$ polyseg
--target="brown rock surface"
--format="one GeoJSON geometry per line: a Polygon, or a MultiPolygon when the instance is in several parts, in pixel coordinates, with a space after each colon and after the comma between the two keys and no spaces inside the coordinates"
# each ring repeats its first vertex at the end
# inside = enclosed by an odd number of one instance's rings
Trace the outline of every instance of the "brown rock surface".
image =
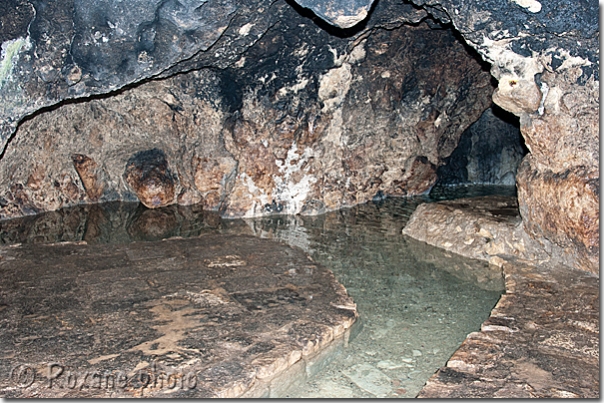
{"type": "MultiPolygon", "coordinates": [[[[493,42],[485,41],[480,52],[493,62],[491,73],[499,82],[493,97],[495,103],[520,117],[521,131],[530,154],[519,168],[517,179],[519,186],[519,204],[527,233],[540,243],[552,242],[564,250],[570,260],[577,260],[575,267],[596,273],[599,266],[599,239],[599,189],[593,185],[599,182],[599,75],[589,73],[590,66],[599,66],[599,52],[591,46],[579,45],[578,52],[586,52],[581,56],[574,56],[566,49],[551,47],[523,56],[509,52],[507,39],[493,42]]],[[[580,23],[576,28],[589,30],[586,24],[580,23]]],[[[471,41],[480,46],[479,41],[479,35],[471,41]]],[[[538,40],[531,35],[522,35],[530,40],[538,40]]],[[[595,31],[590,31],[589,38],[596,38],[595,31]]],[[[562,11],[566,7],[554,7],[562,11]]],[[[551,13],[544,13],[550,19],[551,13]]]]}
{"type": "Polygon", "coordinates": [[[134,191],[142,204],[149,208],[153,208],[162,207],[173,203],[174,200],[175,178],[169,168],[165,153],[161,150],[154,148],[154,149],[138,152],[128,159],[124,175],[125,180],[134,191]]]}
{"type": "Polygon", "coordinates": [[[371,30],[371,35],[355,38],[337,38],[304,25],[306,20],[298,15],[289,22],[281,22],[260,39],[241,61],[223,70],[202,69],[163,80],[151,81],[103,98],[67,104],[23,122],[0,162],[0,218],[8,218],[85,202],[140,199],[146,206],[202,203],[205,208],[233,217],[273,213],[310,214],[366,202],[377,194],[410,195],[425,193],[436,181],[436,168],[451,154],[464,130],[489,106],[492,89],[489,72],[458,40],[450,30],[432,30],[425,24],[371,30]],[[123,174],[129,158],[141,151],[161,148],[175,178],[174,184],[155,191],[140,179],[127,181],[123,174]],[[299,35],[291,40],[284,32],[296,25],[299,35]],[[310,58],[324,60],[320,67],[307,63],[310,58]],[[75,163],[71,160],[74,154],[91,159],[75,163]]]}
{"type": "Polygon", "coordinates": [[[98,164],[91,158],[82,154],[74,154],[72,158],[74,166],[79,176],[87,196],[92,201],[97,201],[102,195],[104,188],[104,184],[100,177],[100,173],[98,169],[98,164]]]}
{"type": "Polygon", "coordinates": [[[206,235],[198,238],[134,243],[127,245],[97,245],[77,244],[17,246],[3,249],[0,264],[3,281],[0,291],[1,372],[8,375],[0,380],[0,394],[4,397],[198,397],[275,396],[283,381],[279,376],[305,376],[306,366],[313,364],[322,349],[334,343],[343,343],[357,315],[355,305],[331,272],[315,264],[301,251],[276,242],[244,236],[206,235]]]}
{"type": "Polygon", "coordinates": [[[570,168],[558,173],[540,167],[533,157],[524,159],[519,171],[518,184],[518,196],[521,201],[520,210],[526,231],[536,237],[548,239],[564,248],[566,254],[576,262],[576,267],[596,274],[599,274],[599,244],[600,240],[599,223],[599,172],[583,166],[570,168]]]}
{"type": "Polygon", "coordinates": [[[577,83],[582,73],[581,68],[569,62],[568,66],[561,66],[556,73],[544,72],[542,79],[547,83],[543,103],[543,115],[521,116],[521,130],[531,154],[520,165],[517,178],[520,209],[526,231],[540,242],[547,239],[564,249],[569,258],[577,262],[575,267],[595,273],[599,273],[599,148],[599,97],[597,81],[590,79],[583,86],[577,83]]]}
{"type": "MultiPolygon", "coordinates": [[[[412,215],[402,232],[416,239],[470,258],[481,259],[500,266],[503,259],[514,258],[533,264],[565,264],[571,267],[583,268],[582,255],[574,255],[557,244],[542,238],[537,240],[525,230],[526,221],[521,218],[517,199],[509,196],[485,196],[421,204],[412,215]]],[[[556,198],[550,198],[554,204],[556,198]]]]}
{"type": "Polygon", "coordinates": [[[420,205],[411,217],[403,231],[407,235],[455,253],[488,261],[503,268],[506,291],[479,332],[472,333],[449,360],[427,383],[418,396],[426,398],[459,398],[482,397],[526,398],[531,397],[551,398],[572,397],[590,398],[599,397],[599,278],[592,274],[565,266],[559,262],[574,263],[562,249],[550,242],[538,243],[524,231],[514,198],[492,196],[464,199],[420,205]]]}
{"type": "Polygon", "coordinates": [[[471,333],[449,360],[427,383],[417,397],[426,398],[599,398],[599,279],[591,274],[566,267],[530,266],[514,260],[502,264],[506,279],[506,291],[479,332],[471,333]]]}

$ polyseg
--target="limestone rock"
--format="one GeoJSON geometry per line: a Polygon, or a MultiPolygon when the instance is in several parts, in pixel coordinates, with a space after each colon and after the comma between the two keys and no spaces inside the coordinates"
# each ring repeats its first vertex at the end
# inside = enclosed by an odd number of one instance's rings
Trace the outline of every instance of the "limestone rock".
{"type": "MultiPolygon", "coordinates": [[[[595,2],[578,3],[569,0],[541,1],[511,1],[506,3],[506,12],[496,1],[466,2],[458,0],[441,0],[437,1],[413,0],[415,4],[428,6],[435,16],[445,21],[451,21],[460,31],[467,42],[492,64],[491,73],[499,82],[493,98],[497,104],[521,117],[521,130],[533,159],[530,165],[534,174],[542,177],[571,171],[576,172],[584,170],[589,173],[582,181],[597,180],[599,169],[599,93],[596,89],[599,84],[599,56],[597,10],[595,2]],[[569,34],[560,36],[556,32],[569,34]]],[[[577,230],[570,227],[588,226],[585,231],[593,234],[596,230],[594,218],[566,225],[569,233],[554,235],[551,231],[535,229],[554,217],[574,216],[571,199],[592,200],[598,205],[599,199],[589,187],[565,184],[561,178],[547,187],[563,201],[551,209],[537,207],[541,202],[532,200],[532,188],[526,185],[519,195],[522,212],[531,210],[531,215],[522,214],[530,233],[540,244],[550,239],[560,248],[568,249],[568,254],[582,256],[580,266],[594,272],[594,264],[599,258],[595,253],[569,248],[569,239],[576,239],[577,230]]],[[[540,199],[539,193],[542,186],[536,185],[534,198],[540,199]]],[[[591,218],[600,213],[587,213],[591,218]]]]}
{"type": "Polygon", "coordinates": [[[530,157],[524,160],[521,166],[518,179],[518,192],[520,203],[520,210],[526,231],[538,239],[547,239],[563,247],[568,255],[577,260],[580,268],[595,273],[599,273],[599,245],[600,239],[599,212],[599,172],[585,167],[576,167],[557,173],[547,169],[540,169],[534,158],[530,157]]]}
{"type": "Polygon", "coordinates": [[[82,154],[74,154],[72,157],[73,163],[88,197],[92,201],[98,201],[102,194],[105,186],[100,177],[100,174],[97,163],[91,158],[82,154]]]}
{"type": "MultiPolygon", "coordinates": [[[[285,1],[276,2],[213,0],[182,3],[167,1],[70,0],[66,2],[41,3],[17,0],[0,5],[2,60],[0,64],[0,89],[1,217],[13,217],[93,200],[98,192],[89,193],[70,161],[72,153],[90,156],[106,174],[100,201],[135,198],[113,168],[135,152],[158,146],[158,138],[146,138],[140,149],[123,139],[99,152],[103,143],[98,132],[78,123],[34,125],[23,119],[41,109],[67,100],[111,93],[122,98],[116,91],[151,78],[166,78],[179,73],[203,70],[220,80],[220,92],[202,96],[213,128],[229,119],[243,138],[258,135],[262,145],[252,142],[249,149],[236,143],[228,151],[230,132],[203,131],[204,141],[212,137],[210,149],[222,158],[232,154],[239,169],[224,185],[226,192],[213,190],[204,202],[231,215],[265,214],[267,208],[289,213],[321,211],[366,201],[378,194],[411,194],[428,190],[433,182],[431,172],[455,149],[460,133],[487,105],[479,94],[493,91],[479,78],[467,79],[469,63],[449,53],[448,37],[432,40],[416,26],[382,39],[405,23],[416,24],[425,19],[428,26],[439,29],[448,24],[490,65],[490,72],[499,84],[493,100],[521,118],[522,131],[540,177],[585,169],[591,181],[599,170],[599,39],[598,9],[595,2],[519,0],[512,1],[412,0],[412,4],[386,1],[301,1],[314,15],[285,1]],[[35,164],[12,150],[20,148],[24,155],[39,150],[58,159],[35,164]],[[244,116],[244,101],[266,112],[244,116]],[[396,56],[400,50],[417,55],[401,64],[396,56]],[[421,46],[423,36],[427,43],[441,42],[445,50],[421,46]],[[79,150],[56,145],[67,144],[75,137],[79,150]],[[406,177],[412,169],[418,171],[417,183],[406,177]],[[259,158],[259,167],[245,158],[246,153],[259,158]],[[265,143],[275,147],[275,156],[263,149],[265,143]],[[405,46],[387,48],[390,39],[405,46]],[[404,127],[410,130],[404,135],[393,129],[404,127]],[[429,163],[418,165],[413,162],[425,157],[429,163]],[[273,165],[287,160],[294,165],[273,165]],[[384,130],[391,138],[375,134],[384,130]],[[95,139],[91,145],[84,138],[95,139]]],[[[194,203],[202,199],[194,184],[193,157],[206,158],[202,146],[188,134],[189,115],[179,115],[180,102],[173,94],[163,94],[152,106],[126,113],[106,113],[114,127],[140,119],[148,125],[170,130],[156,134],[170,161],[182,160],[186,166],[176,170],[182,187],[176,191],[178,203],[194,203]]],[[[526,227],[535,228],[559,211],[531,207],[532,191],[526,186],[519,202],[530,213],[526,227]]],[[[554,193],[569,201],[575,189],[580,200],[592,199],[593,191],[558,181],[554,193]]],[[[536,240],[550,239],[567,249],[566,239],[576,239],[571,226],[563,226],[571,232],[556,237],[544,230],[529,230],[536,240]]],[[[595,220],[589,218],[587,233],[594,233],[595,220]]],[[[565,203],[561,214],[572,215],[570,204],[565,203]]],[[[91,104],[99,106],[109,99],[94,99],[91,104]]],[[[590,250],[588,260],[593,263],[597,257],[590,250]]],[[[78,108],[73,102],[62,108],[78,108]]]]}
{"type": "MultiPolygon", "coordinates": [[[[225,58],[237,58],[241,50],[249,46],[257,39],[256,32],[266,30],[272,17],[268,9],[253,1],[244,4],[227,1],[201,1],[185,3],[155,1],[139,2],[71,0],[67,2],[43,5],[31,2],[9,2],[3,11],[21,21],[4,25],[4,34],[0,38],[4,48],[13,44],[14,51],[10,55],[10,60],[4,59],[3,75],[0,87],[0,98],[4,107],[0,119],[0,136],[2,149],[21,118],[42,107],[52,105],[66,99],[106,93],[149,77],[157,75],[200,52],[206,52],[213,44],[216,49],[234,46],[224,54],[225,58]],[[256,25],[252,35],[237,35],[247,24],[256,25]],[[249,22],[252,16],[262,22],[249,22]],[[224,36],[225,31],[236,34],[224,36]]],[[[215,60],[213,52],[202,56],[215,60]]]]}
{"type": "Polygon", "coordinates": [[[471,333],[449,360],[426,384],[418,396],[425,398],[461,398],[482,397],[525,398],[598,397],[599,367],[599,280],[596,275],[575,269],[583,268],[567,256],[563,250],[554,243],[539,243],[523,231],[515,199],[490,196],[419,205],[402,232],[423,241],[456,253],[485,260],[503,270],[506,291],[478,332],[471,333]]]}
{"type": "Polygon", "coordinates": [[[551,241],[544,239],[535,240],[525,229],[518,207],[518,202],[514,197],[496,196],[486,196],[420,204],[403,229],[404,234],[421,241],[470,258],[483,260],[500,267],[506,259],[513,258],[527,263],[540,264],[547,262],[551,264],[564,263],[571,267],[586,269],[579,256],[569,255],[567,251],[551,241]]]}
{"type": "MultiPolygon", "coordinates": [[[[223,0],[181,2],[107,0],[102,2],[83,0],[70,0],[66,2],[47,4],[19,0],[3,4],[0,14],[4,16],[0,33],[0,43],[3,49],[0,82],[0,150],[3,150],[22,118],[42,108],[56,104],[64,100],[108,93],[151,77],[168,77],[177,73],[209,66],[224,68],[242,60],[242,54],[279,21],[287,21],[294,10],[286,1],[275,2],[268,5],[258,0],[237,1],[223,0]]],[[[343,24],[354,24],[367,15],[369,4],[359,4],[358,12],[332,16],[343,24]]],[[[401,21],[411,20],[417,22],[426,14],[408,5],[399,9],[396,18],[401,21]]],[[[330,15],[336,10],[324,10],[330,15]]]]}
{"type": "Polygon", "coordinates": [[[599,279],[592,274],[564,267],[555,268],[550,265],[527,266],[514,260],[503,265],[506,281],[506,291],[479,332],[471,333],[449,360],[425,385],[418,398],[599,398],[599,279]]]}
{"type": "Polygon", "coordinates": [[[153,208],[162,207],[173,203],[175,194],[175,179],[168,166],[165,154],[162,150],[155,149],[138,152],[128,159],[124,175],[125,180],[134,191],[141,202],[149,208],[153,208]]]}
{"type": "Polygon", "coordinates": [[[0,194],[7,202],[0,210],[1,217],[13,217],[35,211],[52,210],[82,201],[143,200],[148,206],[153,205],[152,194],[145,196],[140,185],[126,183],[123,171],[130,157],[138,151],[161,148],[173,174],[178,177],[157,202],[161,205],[173,202],[181,204],[202,203],[203,207],[233,217],[276,213],[313,214],[371,200],[376,194],[409,195],[425,193],[436,181],[436,169],[453,150],[462,131],[486,109],[492,89],[488,74],[449,31],[434,30],[425,25],[376,31],[371,36],[356,43],[347,38],[336,38],[323,31],[304,27],[305,19],[292,11],[291,19],[270,29],[245,55],[243,62],[219,71],[204,69],[166,79],[152,81],[107,98],[66,105],[22,124],[0,164],[0,194]],[[61,194],[63,187],[49,189],[48,183],[70,177],[69,194],[61,194]],[[72,164],[73,154],[83,154],[93,162],[72,164]],[[21,185],[18,196],[4,189],[21,185]],[[452,64],[438,63],[438,57],[448,57],[452,64]],[[287,39],[293,29],[300,34],[294,39],[287,39]],[[324,61],[318,65],[306,63],[309,59],[324,61]],[[35,164],[43,161],[44,171],[35,164]]]}
{"type": "Polygon", "coordinates": [[[195,185],[197,189],[203,197],[203,206],[209,209],[216,209],[217,206],[221,206],[229,191],[228,185],[232,180],[233,175],[235,175],[237,170],[237,161],[229,156],[216,158],[206,157],[197,157],[192,161],[195,166],[194,171],[195,185]]]}
{"type": "MultiPolygon", "coordinates": [[[[323,349],[343,342],[357,317],[356,306],[330,271],[311,262],[302,251],[277,242],[248,236],[206,234],[197,238],[133,243],[127,246],[99,244],[26,245],[3,250],[3,271],[8,274],[2,305],[1,351],[0,369],[8,375],[0,379],[0,393],[6,397],[148,397],[233,398],[242,396],[257,397],[279,390],[284,377],[306,376],[306,363],[317,359],[323,349]]],[[[161,210],[145,210],[153,214],[161,210]]]]}

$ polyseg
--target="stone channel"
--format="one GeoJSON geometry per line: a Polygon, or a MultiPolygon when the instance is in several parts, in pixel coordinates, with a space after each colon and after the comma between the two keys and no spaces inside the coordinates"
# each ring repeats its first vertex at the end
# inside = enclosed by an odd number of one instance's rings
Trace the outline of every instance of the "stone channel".
{"type": "Polygon", "coordinates": [[[460,257],[401,235],[401,230],[416,205],[423,200],[389,199],[314,217],[277,216],[246,220],[221,220],[215,213],[176,206],[152,210],[130,203],[84,206],[2,223],[2,268],[7,281],[2,287],[5,354],[2,361],[5,372],[12,376],[3,383],[4,396],[171,396],[414,397],[437,368],[443,365],[470,331],[478,330],[504,288],[500,269],[484,262],[460,257]],[[173,374],[195,374],[199,382],[193,389],[174,384],[173,374]],[[348,329],[355,317],[345,316],[353,311],[341,284],[345,285],[357,308],[359,319],[348,329]],[[118,388],[106,388],[111,376],[124,375],[118,388]],[[33,368],[37,371],[34,383],[28,385],[33,368]],[[88,371],[90,380],[82,380],[88,371]]]}
{"type": "Polygon", "coordinates": [[[432,198],[388,199],[312,217],[278,216],[241,220],[222,220],[215,213],[176,205],[154,210],[128,203],[84,206],[3,223],[0,268],[2,275],[0,310],[2,325],[1,387],[3,397],[284,397],[340,398],[407,397],[578,397],[597,398],[599,387],[599,277],[563,265],[560,252],[551,245],[537,245],[524,233],[516,199],[499,186],[499,196],[476,197],[469,188],[462,199],[434,202],[443,197],[436,190],[432,198]]]}

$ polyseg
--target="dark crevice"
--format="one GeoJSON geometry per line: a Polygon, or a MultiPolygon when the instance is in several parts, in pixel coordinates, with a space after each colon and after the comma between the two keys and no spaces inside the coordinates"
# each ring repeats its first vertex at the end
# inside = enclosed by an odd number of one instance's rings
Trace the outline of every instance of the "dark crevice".
{"type": "Polygon", "coordinates": [[[485,111],[478,121],[471,125],[461,136],[457,147],[437,171],[438,180],[436,186],[447,186],[477,184],[511,186],[515,184],[515,176],[519,165],[522,159],[528,152],[519,128],[519,118],[493,104],[490,108],[485,111]]]}

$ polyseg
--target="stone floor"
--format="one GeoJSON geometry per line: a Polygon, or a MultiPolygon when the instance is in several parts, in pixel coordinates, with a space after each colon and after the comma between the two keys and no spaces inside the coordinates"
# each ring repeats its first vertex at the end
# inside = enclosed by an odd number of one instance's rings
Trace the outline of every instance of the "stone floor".
{"type": "Polygon", "coordinates": [[[279,242],[248,236],[203,235],[198,238],[132,243],[126,245],[90,245],[84,242],[55,245],[26,244],[2,249],[0,263],[0,396],[6,398],[27,397],[242,397],[277,397],[283,388],[300,373],[312,372],[321,365],[321,350],[345,344],[352,324],[357,317],[356,306],[330,271],[316,264],[302,251],[279,242]]]}
{"type": "Polygon", "coordinates": [[[471,333],[446,364],[427,383],[418,396],[424,398],[461,398],[480,397],[527,398],[531,397],[550,398],[574,397],[579,398],[599,398],[599,277],[556,262],[555,250],[540,250],[527,247],[527,242],[532,242],[522,232],[514,200],[497,196],[421,205],[413,215],[403,233],[456,253],[485,260],[502,267],[505,277],[506,291],[479,332],[471,333]]]}

